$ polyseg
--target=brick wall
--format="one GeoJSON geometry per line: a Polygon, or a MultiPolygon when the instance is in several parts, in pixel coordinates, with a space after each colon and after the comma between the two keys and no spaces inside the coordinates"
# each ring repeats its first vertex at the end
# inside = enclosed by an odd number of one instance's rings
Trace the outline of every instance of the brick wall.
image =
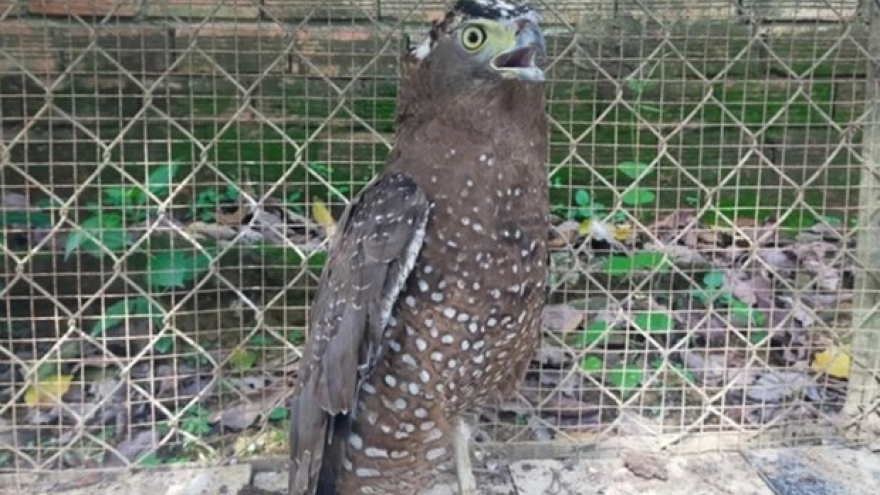
{"type": "MultiPolygon", "coordinates": [[[[179,73],[214,73],[219,69],[233,74],[294,73],[310,70],[337,77],[359,73],[368,60],[387,43],[393,26],[403,21],[423,27],[426,20],[439,17],[448,1],[437,0],[0,0],[0,46],[9,54],[0,60],[0,74],[29,70],[45,77],[63,71],[112,70],[115,63],[136,75],[158,74],[170,70],[179,73]]],[[[727,0],[554,0],[545,9],[545,21],[575,30],[580,21],[619,16],[694,20],[749,16],[765,19],[797,21],[855,15],[859,0],[743,0],[738,10],[727,0]]],[[[385,57],[372,67],[378,74],[393,73],[394,57],[385,57]]]]}
{"type": "MultiPolygon", "coordinates": [[[[427,21],[441,16],[447,3],[442,0],[274,0],[0,0],[0,45],[9,55],[0,59],[0,76],[18,72],[31,72],[40,77],[48,77],[66,71],[70,74],[91,71],[108,77],[116,65],[136,77],[156,75],[171,71],[180,74],[212,74],[219,70],[236,75],[269,73],[319,73],[333,77],[363,75],[363,68],[383,47],[388,54],[398,53],[389,45],[401,42],[392,27],[401,22],[421,30],[427,21]]],[[[552,18],[555,23],[576,23],[585,12],[611,14],[612,1],[604,0],[560,0],[552,18]]],[[[395,74],[396,56],[380,57],[367,71],[379,74],[395,74]]]]}
{"type": "MultiPolygon", "coordinates": [[[[20,96],[30,88],[43,102],[48,83],[56,94],[64,87],[76,84],[100,91],[126,88],[129,95],[147,94],[143,90],[157,84],[172,92],[226,94],[236,96],[251,83],[289,84],[289,79],[348,79],[356,75],[373,94],[377,84],[394,85],[402,40],[401,29],[422,32],[427,20],[440,16],[447,1],[441,0],[0,0],[0,96],[0,118],[33,114],[26,107],[39,108],[20,96]]],[[[632,41],[626,41],[616,22],[611,32],[595,26],[596,19],[630,18],[679,20],[668,24],[685,39],[678,45],[697,61],[719,51],[717,60],[723,62],[749,37],[747,22],[739,23],[743,39],[716,43],[713,36],[696,37],[690,24],[702,21],[728,23],[733,16],[801,22],[807,17],[828,21],[827,16],[855,16],[858,0],[781,0],[777,2],[742,0],[740,9],[732,9],[730,0],[551,0],[543,11],[552,53],[564,51],[576,59],[586,52],[602,65],[607,58],[606,73],[617,74],[621,59],[630,58],[633,66],[661,38],[647,39],[641,23],[621,25],[634,28],[632,41]],[[632,46],[629,54],[603,47],[594,49],[591,43],[606,42],[610,32],[622,40],[610,42],[632,46]],[[584,51],[568,50],[573,36],[580,38],[584,51]],[[826,8],[803,8],[813,4],[826,8]]],[[[832,26],[820,44],[832,47],[838,34],[832,26]]],[[[569,62],[556,65],[556,76],[565,75],[569,62]]],[[[848,44],[834,49],[856,53],[858,49],[848,44]]],[[[800,46],[784,48],[799,57],[800,46]]],[[[818,51],[816,35],[810,33],[813,49],[818,51]]]]}
{"type": "MultiPolygon", "coordinates": [[[[343,8],[320,7],[316,1],[267,0],[263,3],[247,0],[0,0],[0,46],[7,54],[0,62],[0,77],[24,71],[48,79],[62,72],[70,74],[92,73],[102,77],[122,72],[138,78],[158,76],[167,72],[182,74],[214,74],[222,71],[234,75],[273,73],[296,73],[303,70],[307,59],[318,65],[310,69],[337,77],[354,74],[389,41],[388,32],[375,29],[374,25],[360,21],[374,15],[372,0],[358,0],[343,8]],[[328,28],[328,18],[347,24],[343,27],[328,28]],[[309,23],[301,24],[307,16],[309,23]]],[[[393,71],[394,57],[385,57],[376,67],[377,72],[393,71]]]]}

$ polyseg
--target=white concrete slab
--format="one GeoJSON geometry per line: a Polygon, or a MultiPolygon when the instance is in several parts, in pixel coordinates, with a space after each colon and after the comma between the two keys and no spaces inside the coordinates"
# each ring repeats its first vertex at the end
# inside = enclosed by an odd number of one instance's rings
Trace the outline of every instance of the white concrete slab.
{"type": "Polygon", "coordinates": [[[832,446],[805,447],[754,450],[747,452],[745,456],[779,495],[877,495],[880,491],[880,453],[832,446]]]}
{"type": "Polygon", "coordinates": [[[98,495],[109,494],[144,495],[218,495],[223,494],[234,495],[250,483],[251,473],[250,464],[203,469],[174,469],[148,470],[130,474],[120,473],[83,472],[79,473],[70,472],[41,475],[0,475],[0,495],[30,495],[41,494],[64,495],[98,495]]]}
{"type": "Polygon", "coordinates": [[[739,454],[704,454],[699,456],[646,458],[639,462],[639,457],[629,457],[640,477],[625,465],[624,457],[612,459],[555,461],[549,460],[521,461],[510,466],[517,495],[746,495],[774,495],[739,454]]]}

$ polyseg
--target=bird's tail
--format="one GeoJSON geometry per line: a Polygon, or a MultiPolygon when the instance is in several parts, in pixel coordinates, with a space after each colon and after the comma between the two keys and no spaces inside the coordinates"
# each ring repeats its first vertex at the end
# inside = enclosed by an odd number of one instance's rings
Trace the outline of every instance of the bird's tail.
{"type": "Polygon", "coordinates": [[[337,486],[344,453],[344,442],[350,430],[350,418],[348,414],[330,415],[316,403],[301,396],[291,400],[290,429],[290,443],[291,463],[289,477],[289,495],[338,495],[337,486]]]}
{"type": "Polygon", "coordinates": [[[346,414],[340,414],[332,417],[329,423],[328,439],[317,483],[317,490],[316,495],[337,495],[337,485],[344,456],[344,449],[345,441],[349,436],[351,429],[350,415],[346,414]]]}

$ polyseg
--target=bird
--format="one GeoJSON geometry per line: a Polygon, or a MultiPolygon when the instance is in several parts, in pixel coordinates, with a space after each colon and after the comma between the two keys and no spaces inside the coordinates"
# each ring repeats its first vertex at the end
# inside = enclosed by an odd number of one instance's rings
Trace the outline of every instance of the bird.
{"type": "Polygon", "coordinates": [[[544,90],[545,39],[538,10],[529,4],[498,0],[457,0],[419,43],[407,46],[401,56],[394,143],[379,174],[354,197],[340,217],[309,314],[307,336],[290,405],[290,495],[415,494],[437,482],[441,472],[454,470],[460,494],[476,494],[468,447],[470,428],[465,418],[494,401],[514,394],[540,339],[540,315],[545,301],[549,207],[547,169],[548,127],[544,90]]]}

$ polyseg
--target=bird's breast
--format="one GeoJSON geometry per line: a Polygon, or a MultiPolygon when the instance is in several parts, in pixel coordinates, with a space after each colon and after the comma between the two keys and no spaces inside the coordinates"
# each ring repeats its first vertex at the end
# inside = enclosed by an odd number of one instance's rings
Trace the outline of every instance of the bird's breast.
{"type": "MultiPolygon", "coordinates": [[[[472,204],[459,203],[434,215],[421,253],[400,302],[398,317],[403,332],[400,341],[392,342],[392,351],[399,350],[398,355],[403,365],[417,363],[433,378],[431,389],[425,391],[430,398],[443,399],[453,409],[473,407],[504,382],[513,379],[512,370],[530,357],[538,336],[540,310],[546,273],[546,226],[541,211],[523,211],[518,215],[505,215],[505,203],[475,196],[472,204]],[[493,207],[491,218],[473,207],[481,202],[485,208],[493,207]]],[[[437,207],[446,208],[441,200],[437,207]]]]}

